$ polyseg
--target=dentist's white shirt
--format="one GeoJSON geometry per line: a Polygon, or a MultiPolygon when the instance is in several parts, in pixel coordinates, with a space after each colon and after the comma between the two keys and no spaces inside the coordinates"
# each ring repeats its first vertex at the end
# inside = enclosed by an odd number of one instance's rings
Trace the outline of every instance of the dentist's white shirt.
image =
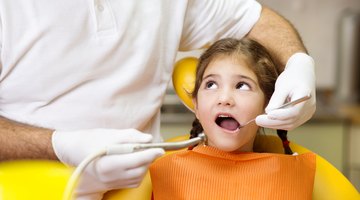
{"type": "Polygon", "coordinates": [[[133,128],[153,134],[156,139],[160,139],[159,127],[160,123],[159,111],[167,85],[170,79],[177,51],[198,49],[208,45],[221,38],[228,37],[240,38],[246,35],[259,18],[261,10],[261,5],[252,0],[132,0],[0,0],[0,115],[13,120],[42,127],[60,130],[69,130],[93,128],[133,128]]]}

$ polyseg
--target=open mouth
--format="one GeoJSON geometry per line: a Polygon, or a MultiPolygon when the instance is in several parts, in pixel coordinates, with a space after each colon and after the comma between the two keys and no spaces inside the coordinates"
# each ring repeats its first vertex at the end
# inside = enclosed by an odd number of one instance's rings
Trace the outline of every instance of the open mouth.
{"type": "Polygon", "coordinates": [[[228,115],[221,114],[216,118],[215,123],[222,128],[231,131],[235,131],[239,126],[240,125],[232,116],[228,115]]]}

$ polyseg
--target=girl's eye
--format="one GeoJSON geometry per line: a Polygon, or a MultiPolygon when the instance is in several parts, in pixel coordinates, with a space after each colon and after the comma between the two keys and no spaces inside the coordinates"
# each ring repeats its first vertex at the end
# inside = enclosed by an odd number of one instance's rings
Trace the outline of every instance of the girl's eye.
{"type": "Polygon", "coordinates": [[[249,85],[247,83],[241,82],[236,85],[236,89],[245,90],[250,90],[251,89],[249,85]]]}
{"type": "Polygon", "coordinates": [[[216,83],[212,81],[210,81],[206,83],[205,86],[206,89],[216,89],[217,87],[216,83]]]}

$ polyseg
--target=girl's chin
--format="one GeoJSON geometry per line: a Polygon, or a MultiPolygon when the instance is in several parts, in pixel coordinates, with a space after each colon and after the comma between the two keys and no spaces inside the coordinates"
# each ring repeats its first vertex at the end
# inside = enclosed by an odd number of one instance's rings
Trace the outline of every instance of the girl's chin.
{"type": "MultiPolygon", "coordinates": [[[[220,144],[212,146],[214,147],[222,151],[229,152],[238,152],[241,147],[237,146],[232,146],[228,144],[220,144]]],[[[211,146],[213,145],[209,145],[211,146]]]]}

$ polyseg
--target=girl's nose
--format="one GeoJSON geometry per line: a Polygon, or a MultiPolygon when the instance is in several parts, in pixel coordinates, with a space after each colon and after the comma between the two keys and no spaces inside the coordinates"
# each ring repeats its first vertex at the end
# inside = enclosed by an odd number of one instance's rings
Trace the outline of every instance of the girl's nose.
{"type": "Polygon", "coordinates": [[[232,91],[227,90],[223,90],[219,95],[218,101],[218,105],[227,106],[233,106],[235,103],[233,96],[231,92],[232,91]]]}

